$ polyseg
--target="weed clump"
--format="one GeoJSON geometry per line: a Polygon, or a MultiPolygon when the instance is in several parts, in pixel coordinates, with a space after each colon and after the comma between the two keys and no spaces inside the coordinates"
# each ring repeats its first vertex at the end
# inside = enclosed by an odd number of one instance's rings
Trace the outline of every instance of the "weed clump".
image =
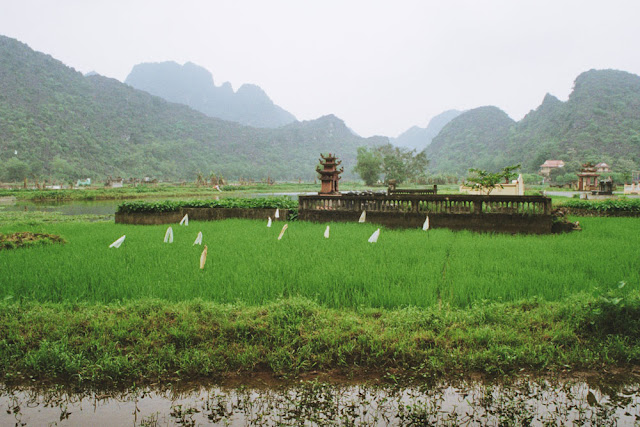
{"type": "Polygon", "coordinates": [[[26,232],[17,232],[12,234],[4,234],[0,233],[0,250],[15,249],[25,247],[43,246],[55,243],[66,243],[66,241],[59,236],[50,234],[26,232]]]}

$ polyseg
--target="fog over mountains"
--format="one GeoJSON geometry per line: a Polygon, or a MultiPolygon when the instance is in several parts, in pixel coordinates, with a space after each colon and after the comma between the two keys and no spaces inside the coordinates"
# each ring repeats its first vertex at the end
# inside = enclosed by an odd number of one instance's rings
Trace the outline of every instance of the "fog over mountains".
{"type": "Polygon", "coordinates": [[[573,90],[566,103],[549,94],[544,97],[542,104],[518,122],[513,121],[504,111],[492,106],[476,108],[463,113],[448,123],[427,148],[427,153],[431,161],[430,168],[433,173],[452,173],[462,175],[471,167],[494,170],[521,162],[524,172],[535,172],[546,159],[559,159],[578,164],[588,161],[609,163],[615,171],[628,171],[640,166],[640,76],[617,70],[591,70],[581,74],[576,78],[573,90]]]}
{"type": "Polygon", "coordinates": [[[402,147],[413,149],[419,152],[425,149],[439,133],[445,125],[462,113],[462,111],[454,110],[448,110],[432,118],[426,128],[421,128],[417,126],[412,127],[400,135],[396,138],[392,139],[392,144],[402,147]]]}
{"type": "Polygon", "coordinates": [[[216,86],[212,75],[208,70],[195,64],[188,62],[182,66],[174,62],[164,62],[160,63],[146,63],[135,65],[124,82],[135,88],[163,98],[167,101],[184,104],[209,116],[236,122],[253,127],[276,128],[296,121],[295,116],[274,104],[265,92],[258,86],[250,84],[244,84],[234,93],[230,83],[226,82],[220,86],[216,86]]]}
{"type": "Polygon", "coordinates": [[[308,121],[296,122],[274,129],[245,126],[235,122],[209,117],[185,105],[169,102],[116,80],[97,75],[85,76],[50,56],[35,51],[17,40],[0,35],[0,166],[0,176],[9,163],[26,168],[30,175],[69,180],[85,177],[102,178],[109,176],[148,176],[166,179],[194,179],[198,171],[207,174],[212,171],[228,178],[314,179],[319,153],[335,152],[343,161],[346,177],[353,177],[357,147],[378,145],[389,142],[385,137],[362,138],[352,133],[341,119],[331,115],[308,121]]]}
{"type": "MultiPolygon", "coordinates": [[[[209,72],[193,64],[142,64],[134,68],[126,84],[92,73],[85,76],[50,56],[36,52],[17,40],[0,35],[0,176],[9,164],[27,169],[30,175],[70,179],[85,177],[102,178],[108,176],[149,176],[168,179],[192,179],[197,172],[215,172],[231,178],[313,179],[319,153],[335,152],[343,161],[346,179],[353,178],[357,147],[389,143],[386,137],[362,138],[352,132],[342,120],[333,115],[302,122],[276,105],[256,86],[244,85],[235,93],[227,83],[216,87],[209,72]],[[224,120],[210,115],[226,115],[224,120]],[[166,99],[151,94],[161,93],[166,99]]],[[[566,162],[604,161],[617,170],[637,170],[640,163],[640,76],[617,70],[590,70],[579,75],[566,103],[547,93],[539,107],[517,122],[496,106],[480,107],[463,112],[451,110],[434,117],[427,128],[413,128],[394,140],[396,144],[427,151],[430,162],[428,172],[465,176],[470,167],[495,170],[520,162],[525,172],[535,172],[545,159],[560,159],[566,162]]]]}

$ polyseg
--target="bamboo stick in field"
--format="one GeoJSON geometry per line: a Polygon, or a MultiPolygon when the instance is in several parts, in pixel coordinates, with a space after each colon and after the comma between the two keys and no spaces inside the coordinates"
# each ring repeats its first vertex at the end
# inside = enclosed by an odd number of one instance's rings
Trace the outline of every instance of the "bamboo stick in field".
{"type": "Polygon", "coordinates": [[[207,253],[207,246],[206,244],[200,258],[200,269],[204,269],[205,263],[206,263],[207,253]]]}
{"type": "Polygon", "coordinates": [[[285,224],[282,229],[278,237],[278,240],[281,240],[284,234],[288,227],[288,224],[285,224]]]}

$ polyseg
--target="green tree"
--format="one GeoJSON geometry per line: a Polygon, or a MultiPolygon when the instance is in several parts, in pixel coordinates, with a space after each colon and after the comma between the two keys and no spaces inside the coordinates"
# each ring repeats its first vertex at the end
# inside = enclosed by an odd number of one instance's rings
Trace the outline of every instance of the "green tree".
{"type": "Polygon", "coordinates": [[[29,175],[29,167],[27,163],[14,157],[12,157],[4,163],[4,180],[14,182],[21,181],[29,175]]]}
{"type": "Polygon", "coordinates": [[[468,171],[476,175],[469,176],[464,184],[464,185],[473,189],[478,190],[488,195],[497,187],[503,188],[500,181],[505,180],[506,184],[513,178],[517,176],[516,170],[522,166],[519,164],[517,165],[504,167],[501,172],[493,173],[484,170],[472,168],[468,171]]]}
{"type": "Polygon", "coordinates": [[[365,147],[357,147],[357,163],[353,171],[358,174],[364,181],[366,185],[374,185],[378,180],[382,170],[382,157],[378,151],[374,149],[370,150],[365,147]]]}
{"type": "Polygon", "coordinates": [[[384,182],[394,179],[398,183],[409,181],[415,181],[420,178],[424,178],[428,161],[425,151],[418,153],[414,150],[399,147],[395,147],[390,144],[386,144],[370,150],[365,147],[358,147],[357,165],[354,170],[369,185],[375,183],[379,178],[381,174],[384,175],[384,182]]]}
{"type": "Polygon", "coordinates": [[[71,179],[76,178],[76,174],[74,168],[65,160],[60,157],[56,156],[50,163],[50,169],[53,175],[56,179],[63,180],[67,180],[71,179]]]}

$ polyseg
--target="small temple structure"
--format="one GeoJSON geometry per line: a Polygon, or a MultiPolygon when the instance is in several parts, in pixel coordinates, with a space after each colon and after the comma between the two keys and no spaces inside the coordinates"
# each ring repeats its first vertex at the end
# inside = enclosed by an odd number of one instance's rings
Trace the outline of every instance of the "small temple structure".
{"type": "Polygon", "coordinates": [[[591,163],[585,163],[582,166],[581,172],[577,173],[579,179],[578,186],[578,191],[596,191],[599,189],[598,184],[598,177],[600,176],[595,165],[591,163]]]}
{"type": "Polygon", "coordinates": [[[341,178],[339,176],[344,170],[344,168],[337,169],[336,167],[342,163],[338,159],[330,153],[326,156],[321,154],[320,164],[316,168],[316,172],[320,174],[321,188],[319,195],[340,195],[338,188],[338,183],[341,178]]]}

